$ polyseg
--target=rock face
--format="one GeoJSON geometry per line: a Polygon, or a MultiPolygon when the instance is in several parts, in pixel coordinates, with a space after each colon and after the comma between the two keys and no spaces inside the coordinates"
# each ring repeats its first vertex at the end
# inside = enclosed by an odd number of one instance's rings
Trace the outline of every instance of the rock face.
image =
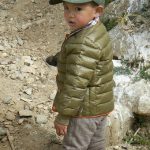
{"type": "Polygon", "coordinates": [[[112,40],[114,51],[114,55],[118,57],[119,59],[124,58],[126,60],[127,60],[131,61],[136,59],[138,61],[144,61],[146,65],[147,64],[150,63],[150,38],[150,32],[148,31],[138,32],[134,32],[130,33],[129,31],[126,31],[122,28],[118,26],[117,26],[109,32],[112,40]]]}
{"type": "Polygon", "coordinates": [[[148,96],[149,95],[144,95],[142,96],[141,96],[138,102],[138,106],[137,111],[136,113],[140,115],[150,116],[150,95],[148,96]]]}
{"type": "Polygon", "coordinates": [[[113,17],[116,16],[122,16],[122,14],[127,13],[125,14],[130,13],[140,12],[144,7],[146,7],[150,5],[150,4],[149,0],[115,0],[106,8],[105,12],[106,10],[106,15],[109,15],[113,17]]]}
{"type": "Polygon", "coordinates": [[[133,123],[134,119],[134,113],[143,116],[150,116],[150,81],[150,77],[148,73],[150,65],[150,34],[149,30],[150,22],[149,18],[146,17],[141,10],[142,10],[146,5],[149,9],[150,1],[144,0],[135,1],[137,0],[126,1],[122,0],[120,1],[114,1],[106,10],[109,16],[114,17],[118,17],[122,13],[127,14],[121,18],[121,22],[115,27],[109,31],[110,36],[112,40],[114,55],[118,60],[114,60],[114,67],[116,71],[114,76],[114,80],[116,84],[114,91],[115,105],[115,109],[110,115],[108,119],[107,129],[108,143],[111,144],[115,144],[120,143],[124,136],[131,127],[133,123]],[[143,73],[143,68],[146,68],[145,75],[147,76],[146,80],[141,78],[140,74],[143,73]],[[132,15],[133,12],[140,12],[139,15],[132,15]],[[117,9],[110,9],[114,7],[117,9]]]}

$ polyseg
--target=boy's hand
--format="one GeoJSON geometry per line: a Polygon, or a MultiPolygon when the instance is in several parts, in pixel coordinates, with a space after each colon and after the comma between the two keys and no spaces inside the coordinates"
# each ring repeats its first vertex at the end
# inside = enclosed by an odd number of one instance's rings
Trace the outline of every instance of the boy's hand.
{"type": "Polygon", "coordinates": [[[57,135],[61,136],[62,134],[64,136],[67,132],[67,126],[65,125],[59,124],[56,122],[55,121],[54,126],[56,130],[57,135]]]}

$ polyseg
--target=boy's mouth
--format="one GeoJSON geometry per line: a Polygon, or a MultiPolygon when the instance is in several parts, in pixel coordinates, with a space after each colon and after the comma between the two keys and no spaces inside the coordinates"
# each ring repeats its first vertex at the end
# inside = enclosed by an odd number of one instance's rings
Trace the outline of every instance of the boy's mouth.
{"type": "Polygon", "coordinates": [[[75,24],[75,22],[73,21],[68,21],[69,26],[74,26],[75,24]]]}

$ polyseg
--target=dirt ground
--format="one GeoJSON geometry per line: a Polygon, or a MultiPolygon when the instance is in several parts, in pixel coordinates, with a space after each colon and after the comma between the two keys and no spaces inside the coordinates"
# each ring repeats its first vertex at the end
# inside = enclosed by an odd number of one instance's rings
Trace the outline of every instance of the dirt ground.
{"type": "MultiPolygon", "coordinates": [[[[55,78],[57,71],[55,67],[48,67],[45,62],[45,60],[48,56],[56,54],[59,49],[68,30],[63,20],[62,7],[61,5],[55,6],[49,6],[47,0],[1,0],[0,3],[0,70],[0,127],[9,131],[3,135],[0,130],[0,150],[14,150],[10,144],[14,145],[15,150],[59,150],[61,138],[56,137],[53,126],[53,122],[55,114],[51,114],[51,108],[53,97],[56,91],[56,87],[55,78]],[[41,124],[36,122],[36,116],[39,114],[44,114],[47,118],[46,123],[41,124]],[[23,72],[25,66],[22,62],[22,56],[28,56],[29,60],[26,62],[28,67],[32,66],[31,70],[25,71],[23,72]],[[19,115],[19,110],[27,110],[32,111],[32,116],[23,116],[19,115]],[[27,89],[31,89],[31,93],[26,91],[27,89]],[[52,143],[56,143],[53,146],[52,143]],[[11,97],[9,102],[9,97],[11,97]]],[[[120,145],[117,147],[111,147],[107,149],[119,150],[123,149],[134,150],[147,150],[143,147],[133,147],[129,145],[120,145]]]]}

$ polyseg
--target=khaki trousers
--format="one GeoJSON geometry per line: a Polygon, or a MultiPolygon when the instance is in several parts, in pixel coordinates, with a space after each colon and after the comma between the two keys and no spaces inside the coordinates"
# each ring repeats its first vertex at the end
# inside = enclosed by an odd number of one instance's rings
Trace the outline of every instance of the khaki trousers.
{"type": "Polygon", "coordinates": [[[63,150],[105,150],[105,137],[106,119],[107,117],[101,116],[103,117],[91,118],[74,118],[70,119],[70,120],[67,133],[64,138],[63,143],[63,150]]]}

